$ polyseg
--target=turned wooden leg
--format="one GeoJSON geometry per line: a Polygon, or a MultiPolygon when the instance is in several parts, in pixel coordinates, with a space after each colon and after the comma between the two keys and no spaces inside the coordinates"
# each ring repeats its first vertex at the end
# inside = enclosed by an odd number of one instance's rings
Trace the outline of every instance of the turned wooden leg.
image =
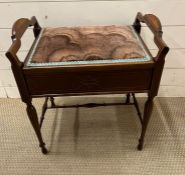
{"type": "Polygon", "coordinates": [[[44,119],[47,108],[48,104],[48,96],[47,98],[46,96],[45,101],[42,108],[42,112],[39,125],[40,126],[40,130],[41,129],[44,119]]]}
{"type": "Polygon", "coordinates": [[[153,97],[148,97],[148,98],[145,104],[144,113],[142,124],[142,130],[141,135],[139,141],[138,148],[137,146],[138,150],[142,150],[144,142],[144,139],[146,131],[148,124],[151,114],[153,106],[153,97]]]}
{"type": "Polygon", "coordinates": [[[126,100],[125,103],[130,103],[130,94],[129,92],[126,96],[126,100]]]}
{"type": "Polygon", "coordinates": [[[31,123],[33,127],[39,141],[39,145],[41,148],[43,154],[47,154],[48,151],[47,150],[45,146],[45,143],[43,141],[40,128],[38,119],[36,110],[34,106],[33,107],[32,103],[27,103],[27,113],[31,123]]]}
{"type": "Polygon", "coordinates": [[[50,96],[51,106],[54,107],[56,106],[54,100],[54,99],[55,98],[51,97],[50,96]]]}

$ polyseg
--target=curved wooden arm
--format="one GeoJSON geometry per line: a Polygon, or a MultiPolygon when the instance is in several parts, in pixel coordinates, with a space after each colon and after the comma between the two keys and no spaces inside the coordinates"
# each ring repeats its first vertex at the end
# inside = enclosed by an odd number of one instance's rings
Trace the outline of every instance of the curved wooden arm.
{"type": "Polygon", "coordinates": [[[26,18],[22,18],[17,20],[13,25],[12,30],[12,37],[11,35],[12,40],[12,44],[8,51],[7,50],[6,55],[12,64],[22,65],[21,64],[22,62],[20,61],[16,55],[21,46],[21,38],[27,29],[28,27],[33,26],[33,30],[35,38],[38,36],[41,30],[41,28],[38,22],[34,16],[30,19],[30,20],[26,18]]]}
{"type": "Polygon", "coordinates": [[[158,53],[156,57],[154,57],[154,60],[157,61],[165,58],[165,57],[169,50],[169,48],[164,41],[162,37],[163,34],[161,22],[160,22],[159,18],[152,14],[147,14],[143,16],[140,12],[137,15],[134,23],[133,26],[138,33],[140,33],[141,29],[141,22],[146,24],[150,29],[153,32],[154,36],[154,41],[157,46],[159,49],[158,53]]]}

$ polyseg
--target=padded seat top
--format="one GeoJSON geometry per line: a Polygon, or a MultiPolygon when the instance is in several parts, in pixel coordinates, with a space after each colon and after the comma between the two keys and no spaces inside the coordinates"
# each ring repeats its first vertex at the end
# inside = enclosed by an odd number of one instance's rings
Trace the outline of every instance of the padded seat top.
{"type": "Polygon", "coordinates": [[[28,66],[50,65],[54,64],[55,65],[84,64],[102,63],[119,62],[128,62],[149,61],[150,59],[142,44],[137,35],[132,27],[128,26],[93,26],[91,27],[70,27],[48,28],[43,28],[30,55],[30,58],[28,62],[28,66]]]}

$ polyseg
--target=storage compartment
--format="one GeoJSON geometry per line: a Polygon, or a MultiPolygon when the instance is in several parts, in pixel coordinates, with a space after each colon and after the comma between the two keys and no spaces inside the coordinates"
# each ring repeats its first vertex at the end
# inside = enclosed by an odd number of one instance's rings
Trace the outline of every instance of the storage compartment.
{"type": "Polygon", "coordinates": [[[150,71],[153,69],[147,70],[136,70],[132,71],[128,70],[124,71],[125,70],[100,71],[74,72],[76,71],[70,72],[61,72],[37,73],[36,75],[32,74],[27,75],[27,82],[31,95],[51,94],[82,93],[110,92],[127,91],[145,90],[149,89],[152,71],[150,71]]]}

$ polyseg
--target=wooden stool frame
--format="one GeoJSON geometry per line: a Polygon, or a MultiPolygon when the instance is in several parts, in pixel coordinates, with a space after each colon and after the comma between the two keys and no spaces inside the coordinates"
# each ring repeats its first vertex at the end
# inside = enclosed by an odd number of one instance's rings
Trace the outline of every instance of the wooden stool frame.
{"type": "MultiPolygon", "coordinates": [[[[139,138],[138,150],[142,150],[146,131],[153,107],[153,99],[157,94],[165,61],[165,57],[169,50],[168,46],[165,43],[162,38],[162,26],[159,20],[155,15],[149,14],[143,15],[138,12],[133,27],[138,34],[145,48],[152,58],[152,61],[132,63],[100,64],[74,65],[63,66],[31,67],[27,66],[28,59],[38,36],[41,30],[41,27],[34,16],[30,20],[26,18],[21,18],[14,23],[12,30],[12,44],[6,54],[11,63],[12,70],[23,102],[27,104],[27,113],[31,123],[37,136],[42,153],[46,154],[48,152],[43,141],[41,133],[41,128],[45,113],[48,108],[52,108],[81,107],[91,107],[113,105],[113,103],[105,104],[97,104],[93,103],[81,105],[57,106],[54,101],[54,97],[61,96],[69,96],[74,95],[78,96],[85,95],[112,94],[127,94],[126,102],[124,104],[128,105],[132,104],[135,105],[138,115],[142,125],[142,129],[140,139],[139,138]],[[24,62],[20,61],[17,56],[17,53],[21,45],[21,37],[29,26],[32,26],[35,40],[24,62]],[[159,49],[157,56],[153,57],[140,35],[141,29],[141,23],[145,23],[150,28],[154,35],[154,41],[159,49]],[[36,110],[32,103],[32,98],[45,97],[46,99],[44,103],[40,123],[39,121],[36,110]],[[147,93],[148,97],[145,104],[143,117],[141,117],[141,113],[134,93],[147,93]],[[51,99],[51,106],[48,107],[48,99],[51,99]],[[133,98],[133,103],[130,102],[130,94],[133,98]]],[[[116,105],[123,105],[120,102],[116,105]]]]}

